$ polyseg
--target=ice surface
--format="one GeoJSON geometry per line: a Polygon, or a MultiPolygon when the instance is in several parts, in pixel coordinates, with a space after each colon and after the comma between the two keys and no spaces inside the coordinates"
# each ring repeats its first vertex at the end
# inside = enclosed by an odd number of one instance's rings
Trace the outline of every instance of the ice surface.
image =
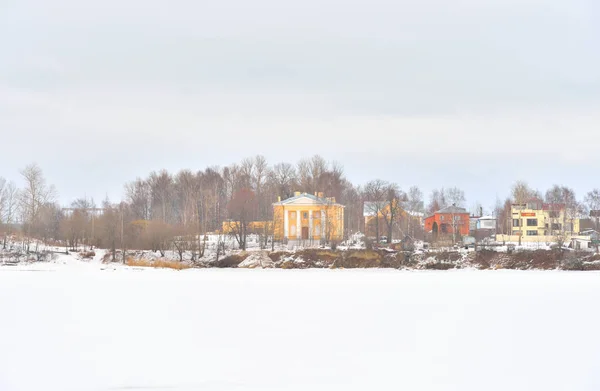
{"type": "Polygon", "coordinates": [[[600,310],[600,273],[488,271],[404,272],[389,270],[228,270],[211,269],[179,271],[102,266],[93,262],[80,265],[67,261],[43,267],[0,267],[0,391],[171,390],[456,390],[464,391],[499,390],[600,390],[600,310]]]}

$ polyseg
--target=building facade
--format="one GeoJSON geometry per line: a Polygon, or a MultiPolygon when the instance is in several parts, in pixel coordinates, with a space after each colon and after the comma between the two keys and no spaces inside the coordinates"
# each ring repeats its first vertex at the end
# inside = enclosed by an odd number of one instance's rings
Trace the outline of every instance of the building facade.
{"type": "Polygon", "coordinates": [[[296,192],[294,196],[285,200],[279,201],[273,204],[274,212],[274,231],[276,240],[284,240],[333,241],[339,241],[343,239],[344,227],[344,206],[336,202],[334,197],[324,197],[322,193],[311,194],[296,192]]]}
{"type": "Polygon", "coordinates": [[[435,212],[434,214],[426,218],[425,219],[425,232],[432,233],[434,238],[438,237],[439,235],[454,234],[459,234],[462,236],[468,236],[470,231],[470,216],[466,209],[453,205],[435,212]]]}
{"type": "Polygon", "coordinates": [[[561,234],[572,234],[576,232],[575,221],[567,218],[564,205],[560,204],[553,204],[545,203],[538,199],[533,199],[523,204],[513,204],[511,208],[512,222],[512,228],[511,232],[513,236],[531,237],[542,236],[553,236],[561,234]]]}

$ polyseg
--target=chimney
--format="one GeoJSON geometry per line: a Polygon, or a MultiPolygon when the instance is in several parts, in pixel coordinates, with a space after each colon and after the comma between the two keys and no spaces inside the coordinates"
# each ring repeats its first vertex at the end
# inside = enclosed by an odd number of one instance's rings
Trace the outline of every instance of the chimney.
{"type": "Polygon", "coordinates": [[[294,194],[295,198],[296,197],[301,195],[301,192],[297,191],[295,191],[294,194]]]}
{"type": "Polygon", "coordinates": [[[278,202],[281,202],[281,196],[278,196],[278,202]]]}
{"type": "Polygon", "coordinates": [[[318,192],[317,194],[318,198],[324,198],[324,193],[322,192],[318,192]]]}

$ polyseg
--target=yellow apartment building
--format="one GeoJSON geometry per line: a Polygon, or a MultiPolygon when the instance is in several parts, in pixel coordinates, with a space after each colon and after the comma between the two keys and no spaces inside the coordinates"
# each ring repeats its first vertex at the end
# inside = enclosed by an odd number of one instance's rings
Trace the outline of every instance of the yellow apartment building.
{"type": "Polygon", "coordinates": [[[511,235],[497,235],[497,240],[536,242],[553,242],[558,234],[568,238],[577,236],[581,230],[581,220],[577,218],[571,218],[567,215],[565,206],[561,204],[549,204],[537,199],[534,199],[522,204],[513,204],[511,208],[511,235]]]}

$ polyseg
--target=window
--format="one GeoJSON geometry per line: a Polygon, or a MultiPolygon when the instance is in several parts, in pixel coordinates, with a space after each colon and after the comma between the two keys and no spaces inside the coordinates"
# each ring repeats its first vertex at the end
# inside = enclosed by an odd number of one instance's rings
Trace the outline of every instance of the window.
{"type": "Polygon", "coordinates": [[[441,221],[444,221],[444,215],[441,215],[440,218],[441,221]]]}
{"type": "Polygon", "coordinates": [[[536,230],[528,230],[527,232],[526,230],[526,235],[529,236],[536,236],[538,235],[538,231],[536,230]]]}
{"type": "Polygon", "coordinates": [[[309,216],[308,212],[303,212],[303,219],[308,219],[308,214],[309,216]]]}
{"type": "Polygon", "coordinates": [[[290,217],[291,219],[295,219],[296,217],[296,213],[295,211],[291,211],[290,213],[290,217]]]}
{"type": "Polygon", "coordinates": [[[560,212],[558,211],[549,211],[548,214],[550,218],[558,218],[560,214],[560,212]]]}
{"type": "Polygon", "coordinates": [[[555,231],[557,230],[561,230],[561,224],[557,223],[552,223],[551,225],[551,229],[555,231]]]}
{"type": "Polygon", "coordinates": [[[520,220],[518,219],[513,219],[513,227],[519,227],[520,225],[520,220]]]}
{"type": "Polygon", "coordinates": [[[319,219],[321,217],[320,215],[320,211],[315,211],[313,214],[313,218],[315,219],[319,219]]]}
{"type": "Polygon", "coordinates": [[[538,220],[536,219],[527,219],[527,226],[531,227],[532,226],[536,226],[536,228],[538,224],[538,220]]]}
{"type": "Polygon", "coordinates": [[[460,221],[461,220],[461,216],[454,216],[454,221],[460,221]]]}

